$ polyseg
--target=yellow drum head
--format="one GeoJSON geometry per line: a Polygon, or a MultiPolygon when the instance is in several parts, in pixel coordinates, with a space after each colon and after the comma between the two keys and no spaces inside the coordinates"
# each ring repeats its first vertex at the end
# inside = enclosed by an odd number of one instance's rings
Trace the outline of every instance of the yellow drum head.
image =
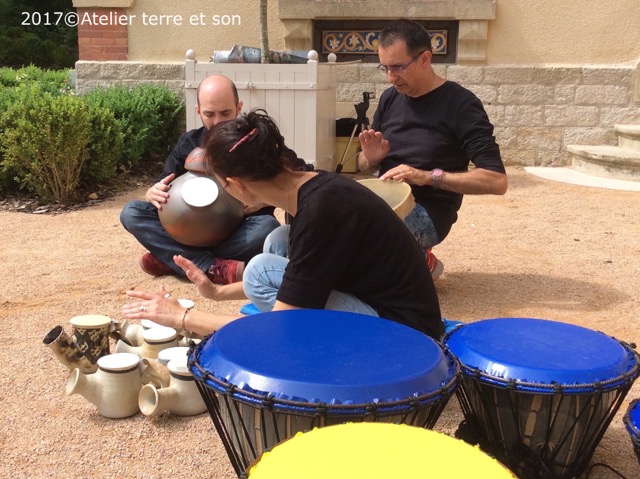
{"type": "Polygon", "coordinates": [[[430,430],[411,426],[382,423],[351,423],[315,429],[306,433],[300,433],[263,454],[249,470],[249,479],[354,479],[385,479],[397,477],[426,478],[512,479],[516,477],[500,463],[477,448],[455,438],[430,430]]]}
{"type": "Polygon", "coordinates": [[[383,181],[376,178],[361,179],[357,181],[381,197],[394,211],[403,220],[411,211],[415,207],[415,203],[410,186],[404,182],[391,180],[383,181]]]}

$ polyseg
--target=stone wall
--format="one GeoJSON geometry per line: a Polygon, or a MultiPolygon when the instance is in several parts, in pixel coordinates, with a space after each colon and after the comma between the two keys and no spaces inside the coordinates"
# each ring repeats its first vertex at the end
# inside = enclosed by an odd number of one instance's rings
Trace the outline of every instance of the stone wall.
{"type": "Polygon", "coordinates": [[[76,90],[78,94],[83,94],[97,87],[107,87],[114,84],[133,85],[139,83],[149,83],[166,86],[183,98],[185,94],[184,63],[153,63],[106,61],[77,61],[76,66],[76,90]]]}
{"type": "MultiPolygon", "coordinates": [[[[640,124],[640,104],[636,98],[636,66],[535,67],[517,66],[433,66],[441,76],[459,83],[473,91],[483,102],[493,124],[505,163],[512,165],[535,166],[561,166],[569,163],[569,156],[564,149],[567,144],[614,145],[616,141],[612,126],[617,123],[640,124]]],[[[107,86],[114,83],[131,84],[146,82],[165,85],[184,96],[184,63],[95,62],[79,61],[76,66],[78,93],[83,93],[97,86],[107,86]]],[[[374,63],[337,66],[337,117],[355,117],[354,105],[362,101],[362,92],[375,92],[377,99],[387,86],[385,76],[376,71],[374,63]]],[[[367,116],[372,120],[376,105],[374,99],[367,116]]]]}
{"type": "MultiPolygon", "coordinates": [[[[493,124],[505,163],[512,165],[535,166],[559,166],[569,164],[570,158],[564,147],[570,144],[614,145],[617,141],[612,129],[615,123],[640,123],[640,102],[634,102],[636,87],[636,67],[587,66],[583,67],[459,66],[434,66],[435,71],[446,79],[457,82],[473,91],[482,101],[493,124]]],[[[375,70],[375,64],[338,66],[337,116],[355,116],[354,104],[362,101],[362,92],[375,92],[376,100],[387,87],[386,77],[375,70]]],[[[372,102],[367,116],[372,122],[376,104],[372,102]]]]}

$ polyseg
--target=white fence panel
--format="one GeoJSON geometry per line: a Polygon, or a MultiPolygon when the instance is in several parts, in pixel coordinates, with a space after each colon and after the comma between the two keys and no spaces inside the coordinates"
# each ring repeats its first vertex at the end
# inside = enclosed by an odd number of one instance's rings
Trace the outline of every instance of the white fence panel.
{"type": "Polygon", "coordinates": [[[335,162],[336,83],[334,68],[335,64],[317,62],[317,53],[312,51],[306,64],[260,64],[198,63],[195,58],[195,54],[188,52],[185,64],[185,83],[187,107],[187,129],[199,128],[203,124],[192,106],[196,104],[196,90],[201,80],[212,74],[221,74],[231,79],[236,85],[240,99],[244,102],[243,111],[247,112],[256,108],[262,108],[276,120],[288,146],[308,162],[315,164],[316,168],[333,170],[335,162]]]}

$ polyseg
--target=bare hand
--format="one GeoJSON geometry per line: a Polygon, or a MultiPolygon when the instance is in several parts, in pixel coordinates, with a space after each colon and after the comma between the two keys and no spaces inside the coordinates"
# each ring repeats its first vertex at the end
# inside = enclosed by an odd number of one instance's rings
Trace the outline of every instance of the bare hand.
{"type": "Polygon", "coordinates": [[[151,320],[159,324],[177,329],[181,328],[179,324],[184,313],[184,309],[177,300],[171,296],[163,286],[159,294],[149,292],[130,290],[125,293],[130,297],[138,299],[137,302],[125,304],[122,309],[123,315],[128,319],[134,319],[138,320],[147,319],[151,320]]]}
{"type": "Polygon", "coordinates": [[[392,180],[403,181],[409,184],[423,185],[425,175],[423,171],[404,164],[401,164],[389,170],[380,177],[381,180],[392,180]]]}
{"type": "Polygon", "coordinates": [[[174,179],[176,175],[172,173],[154,185],[146,191],[145,197],[146,201],[152,204],[158,209],[162,209],[162,205],[167,203],[169,196],[170,183],[174,179]]]}
{"type": "Polygon", "coordinates": [[[175,255],[173,259],[178,266],[185,271],[187,277],[195,286],[198,291],[203,297],[214,300],[217,300],[218,290],[219,286],[211,282],[204,272],[188,259],[180,255],[175,255]]]}
{"type": "Polygon", "coordinates": [[[362,151],[368,162],[371,167],[376,167],[388,154],[390,150],[390,144],[388,140],[384,139],[382,133],[374,130],[364,130],[359,135],[359,139],[362,151]]]}

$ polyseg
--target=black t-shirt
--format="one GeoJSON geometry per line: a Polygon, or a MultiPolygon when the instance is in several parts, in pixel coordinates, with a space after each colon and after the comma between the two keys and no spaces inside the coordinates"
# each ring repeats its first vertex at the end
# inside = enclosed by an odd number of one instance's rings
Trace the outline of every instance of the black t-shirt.
{"type": "MultiPolygon", "coordinates": [[[[473,93],[456,83],[447,80],[443,85],[420,97],[412,98],[399,92],[393,87],[387,89],[382,95],[373,120],[372,128],[383,133],[384,138],[390,141],[390,153],[380,164],[380,175],[402,163],[419,169],[430,170],[437,168],[450,172],[463,172],[468,170],[470,161],[479,168],[505,173],[498,145],[493,134],[493,128],[481,102],[473,93]]],[[[443,190],[435,190],[430,186],[411,186],[416,201],[427,210],[435,225],[440,241],[444,239],[457,219],[457,213],[462,203],[463,195],[443,190]]]]}
{"type": "Polygon", "coordinates": [[[437,294],[426,263],[425,255],[405,225],[387,203],[366,187],[347,177],[318,170],[318,175],[303,184],[299,190],[297,215],[291,221],[289,262],[276,299],[285,303],[304,308],[323,309],[331,291],[335,290],[351,294],[373,307],[381,317],[405,324],[437,339],[444,333],[437,294]]]}

